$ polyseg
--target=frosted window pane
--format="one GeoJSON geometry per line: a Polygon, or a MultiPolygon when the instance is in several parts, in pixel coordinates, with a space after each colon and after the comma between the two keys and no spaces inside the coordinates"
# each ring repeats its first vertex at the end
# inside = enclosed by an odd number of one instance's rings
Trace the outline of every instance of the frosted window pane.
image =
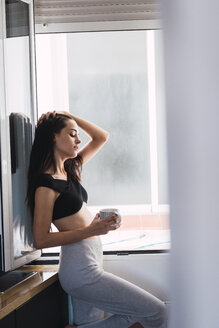
{"type": "MultiPolygon", "coordinates": [[[[139,32],[118,32],[71,34],[67,35],[70,112],[93,122],[110,132],[110,139],[101,151],[89,162],[83,167],[83,183],[89,193],[89,205],[110,205],[151,204],[149,145],[149,132],[147,94],[146,45],[147,31],[139,32]]],[[[81,133],[83,144],[87,141],[86,137],[81,133]]]]}

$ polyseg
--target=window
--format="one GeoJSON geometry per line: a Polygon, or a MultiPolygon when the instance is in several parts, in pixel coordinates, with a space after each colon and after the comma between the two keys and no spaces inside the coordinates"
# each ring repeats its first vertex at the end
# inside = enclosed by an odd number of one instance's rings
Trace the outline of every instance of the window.
{"type": "MultiPolygon", "coordinates": [[[[162,31],[119,31],[111,32],[75,33],[37,36],[37,54],[39,105],[39,113],[55,109],[68,109],[71,113],[85,118],[99,125],[110,132],[110,139],[103,149],[89,162],[83,167],[82,184],[86,187],[89,197],[88,205],[90,210],[94,215],[102,208],[108,207],[119,208],[123,219],[122,227],[118,230],[101,237],[105,251],[130,251],[163,250],[170,249],[170,233],[169,229],[166,163],[165,124],[162,53],[162,31]]],[[[82,145],[88,140],[87,136],[81,133],[82,145]]]]}

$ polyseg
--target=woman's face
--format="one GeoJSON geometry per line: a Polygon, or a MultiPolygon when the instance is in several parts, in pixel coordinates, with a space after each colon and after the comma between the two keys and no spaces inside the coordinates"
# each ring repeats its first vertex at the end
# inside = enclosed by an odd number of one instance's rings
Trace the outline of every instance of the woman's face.
{"type": "Polygon", "coordinates": [[[70,158],[74,158],[77,156],[78,150],[78,146],[81,142],[78,135],[79,135],[79,130],[77,124],[74,120],[70,119],[66,121],[66,127],[63,128],[60,132],[61,133],[55,134],[54,142],[55,140],[54,147],[54,154],[58,154],[64,159],[70,158]]]}

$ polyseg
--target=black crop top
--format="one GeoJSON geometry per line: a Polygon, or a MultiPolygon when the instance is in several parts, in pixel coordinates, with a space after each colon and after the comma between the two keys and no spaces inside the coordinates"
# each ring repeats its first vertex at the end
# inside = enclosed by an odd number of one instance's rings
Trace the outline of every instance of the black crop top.
{"type": "Polygon", "coordinates": [[[71,177],[69,173],[67,175],[67,181],[65,180],[57,179],[53,178],[50,174],[44,174],[44,173],[39,176],[36,188],[42,186],[52,189],[60,193],[55,202],[53,210],[53,214],[52,219],[55,220],[77,213],[81,208],[83,204],[83,201],[87,202],[88,196],[86,191],[80,183],[79,181],[71,177]]]}

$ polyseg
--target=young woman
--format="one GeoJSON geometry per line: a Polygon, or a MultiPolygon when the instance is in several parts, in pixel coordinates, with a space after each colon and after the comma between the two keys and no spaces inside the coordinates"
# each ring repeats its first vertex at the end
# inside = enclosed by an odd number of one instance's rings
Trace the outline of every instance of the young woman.
{"type": "Polygon", "coordinates": [[[80,183],[80,174],[82,166],[96,154],[109,138],[109,133],[94,124],[83,119],[72,115],[67,112],[49,112],[41,116],[36,127],[35,138],[32,149],[28,177],[28,185],[27,200],[33,216],[33,228],[35,248],[46,248],[56,246],[61,246],[59,274],[60,283],[65,291],[72,296],[74,307],[75,327],[117,328],[140,327],[150,328],[154,327],[161,328],[166,327],[165,308],[162,302],[144,290],[112,274],[105,272],[102,267],[102,248],[99,236],[119,228],[118,217],[114,215],[101,220],[98,213],[94,218],[87,208],[87,193],[80,183]],[[91,139],[83,148],[79,150],[79,128],[89,135],[91,139]],[[58,232],[49,232],[52,221],[57,228],[58,232]],[[103,315],[107,312],[108,316],[103,315]]]}

